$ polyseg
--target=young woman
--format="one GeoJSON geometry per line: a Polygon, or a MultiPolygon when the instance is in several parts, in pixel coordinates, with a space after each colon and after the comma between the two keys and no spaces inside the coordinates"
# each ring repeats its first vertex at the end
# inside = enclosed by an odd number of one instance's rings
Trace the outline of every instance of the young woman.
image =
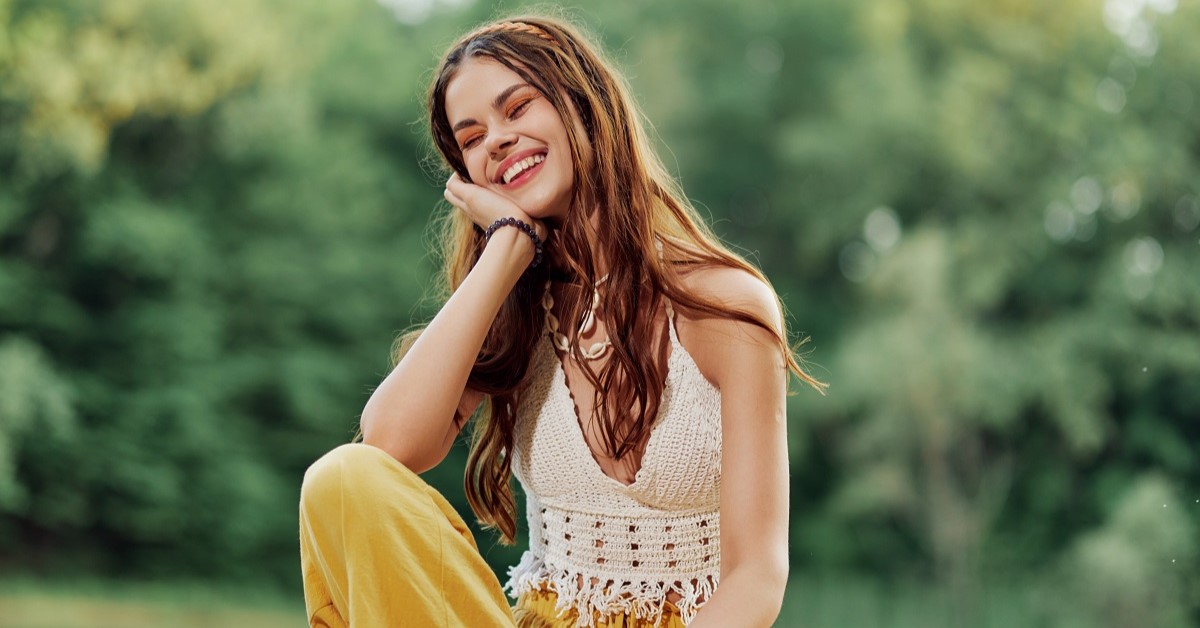
{"type": "Polygon", "coordinates": [[[453,44],[438,68],[427,99],[434,142],[452,171],[444,193],[452,209],[443,241],[449,298],[429,325],[399,342],[394,368],[369,399],[361,418],[363,443],[339,446],[307,471],[301,497],[302,565],[310,624],[318,626],[768,626],[779,613],[788,572],[788,478],[785,401],[789,370],[819,390],[824,386],[803,372],[789,346],[779,300],[761,272],[717,242],[653,153],[624,81],[577,30],[553,18],[526,17],[487,24],[453,44]],[[512,610],[459,514],[417,475],[441,463],[460,431],[481,405],[465,479],[468,500],[480,521],[515,543],[517,514],[509,480],[514,473],[525,491],[530,547],[504,587],[518,601],[512,610]]]}

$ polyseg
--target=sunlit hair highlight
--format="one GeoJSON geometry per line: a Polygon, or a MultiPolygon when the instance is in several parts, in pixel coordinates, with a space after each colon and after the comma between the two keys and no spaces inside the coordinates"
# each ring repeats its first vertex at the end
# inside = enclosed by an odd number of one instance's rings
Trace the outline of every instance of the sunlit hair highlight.
{"type": "MultiPolygon", "coordinates": [[[[545,319],[539,300],[551,269],[585,286],[595,284],[597,251],[610,261],[601,305],[607,327],[625,332],[611,335],[612,353],[598,372],[580,358],[583,372],[596,390],[593,408],[601,426],[601,440],[608,454],[619,460],[640,450],[647,437],[662,400],[666,364],[647,357],[665,354],[666,334],[661,334],[655,351],[645,351],[655,337],[655,317],[665,297],[688,316],[730,318],[757,325],[774,335],[789,370],[818,391],[826,386],[802,370],[794,347],[789,346],[786,330],[777,330],[768,319],[703,298],[685,289],[681,276],[689,270],[709,266],[743,269],[769,285],[759,270],[719,242],[654,152],[626,83],[583,32],[562,20],[538,15],[500,20],[483,25],[454,43],[442,58],[426,97],[433,143],[450,169],[469,181],[467,170],[447,117],[445,96],[448,85],[466,59],[482,57],[501,63],[541,92],[563,118],[572,152],[575,185],[570,212],[547,246],[549,262],[525,273],[500,308],[467,383],[486,396],[473,431],[465,481],[467,499],[483,526],[499,529],[504,543],[513,544],[516,536],[515,503],[510,483],[515,411],[545,319]],[[571,110],[578,114],[586,137],[578,137],[571,110]],[[604,220],[589,220],[599,210],[604,220]]],[[[461,211],[449,211],[441,221],[439,245],[445,297],[458,288],[481,255],[485,241],[461,211]]],[[[590,290],[568,291],[561,300],[563,329],[578,329],[590,305],[590,290]]],[[[396,339],[392,364],[398,363],[420,330],[396,339]]]]}

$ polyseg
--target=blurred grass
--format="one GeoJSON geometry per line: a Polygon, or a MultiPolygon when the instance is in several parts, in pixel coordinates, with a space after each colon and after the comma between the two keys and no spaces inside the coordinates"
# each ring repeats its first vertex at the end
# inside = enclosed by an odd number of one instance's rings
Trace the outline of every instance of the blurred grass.
{"type": "Polygon", "coordinates": [[[900,583],[859,575],[829,575],[825,576],[806,576],[792,579],[776,626],[792,628],[945,628],[969,626],[973,628],[1066,628],[1079,625],[1077,619],[1063,615],[1061,611],[1049,612],[1045,592],[1038,590],[1034,584],[1023,582],[988,586],[979,591],[977,610],[963,616],[960,609],[948,592],[925,583],[900,583]]]}
{"type": "Polygon", "coordinates": [[[107,581],[50,582],[23,580],[0,580],[0,628],[139,628],[241,626],[260,628],[293,627],[306,625],[302,599],[255,587],[237,587],[198,583],[123,583],[107,581]]]}
{"type": "MultiPolygon", "coordinates": [[[[137,584],[94,581],[75,583],[52,583],[29,580],[0,580],[0,628],[139,628],[219,626],[249,626],[267,628],[305,625],[303,602],[299,598],[250,587],[229,588],[205,584],[137,584]]],[[[793,577],[777,626],[788,628],[932,628],[971,625],[979,628],[1050,627],[1080,625],[1069,618],[1045,613],[1044,596],[1031,585],[991,586],[980,592],[979,618],[964,621],[955,618],[954,603],[944,592],[920,583],[901,584],[858,575],[832,575],[793,577]]]]}

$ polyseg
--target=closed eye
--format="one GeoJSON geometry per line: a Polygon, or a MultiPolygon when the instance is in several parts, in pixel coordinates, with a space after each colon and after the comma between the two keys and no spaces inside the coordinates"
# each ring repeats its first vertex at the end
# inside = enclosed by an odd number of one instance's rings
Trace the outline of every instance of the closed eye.
{"type": "Polygon", "coordinates": [[[509,119],[512,119],[518,116],[531,104],[534,98],[530,97],[520,102],[509,111],[509,119]]]}
{"type": "MultiPolygon", "coordinates": [[[[512,120],[520,116],[536,98],[540,97],[540,95],[532,95],[521,100],[514,105],[507,113],[507,119],[512,120]]],[[[464,151],[473,148],[481,141],[485,134],[481,133],[471,136],[460,144],[460,150],[464,151]]],[[[474,123],[473,120],[468,123],[474,123]]]]}
{"type": "Polygon", "coordinates": [[[461,144],[461,149],[464,150],[471,148],[479,142],[483,136],[480,133],[469,138],[461,144]]]}

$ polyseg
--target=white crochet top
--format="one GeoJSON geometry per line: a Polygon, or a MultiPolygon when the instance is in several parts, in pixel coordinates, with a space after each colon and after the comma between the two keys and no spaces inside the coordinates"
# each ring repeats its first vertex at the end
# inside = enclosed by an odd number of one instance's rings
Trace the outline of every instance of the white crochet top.
{"type": "Polygon", "coordinates": [[[707,381],[678,339],[671,304],[666,302],[671,349],[663,398],[633,484],[627,485],[603,473],[583,436],[562,366],[546,332],[538,343],[531,364],[531,383],[520,396],[515,422],[513,471],[525,491],[530,547],[517,565],[510,568],[505,590],[513,597],[546,586],[555,592],[560,616],[572,607],[579,612],[578,626],[594,627],[592,610],[608,613],[632,612],[659,625],[669,591],[681,595],[676,604],[686,625],[718,585],[720,556],[719,529],[719,495],[721,476],[721,403],[719,391],[707,381]]]}

